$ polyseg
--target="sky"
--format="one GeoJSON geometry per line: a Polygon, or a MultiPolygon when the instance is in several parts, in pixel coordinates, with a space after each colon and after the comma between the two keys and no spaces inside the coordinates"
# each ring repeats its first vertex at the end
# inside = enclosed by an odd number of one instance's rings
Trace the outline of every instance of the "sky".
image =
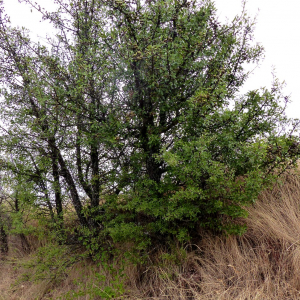
{"type": "MultiPolygon", "coordinates": [[[[264,46],[265,50],[265,58],[261,63],[259,67],[254,70],[241,92],[246,92],[252,89],[257,89],[261,87],[270,87],[272,82],[272,70],[275,69],[275,73],[280,82],[285,81],[286,85],[284,89],[285,95],[289,95],[292,101],[287,108],[287,115],[292,118],[300,118],[300,50],[300,35],[298,32],[300,29],[300,0],[248,0],[246,4],[246,9],[249,16],[256,17],[256,29],[254,33],[255,41],[264,46]]],[[[2,0],[6,12],[10,17],[13,26],[24,26],[30,30],[35,40],[45,38],[47,32],[51,33],[51,26],[46,22],[40,22],[41,18],[39,14],[34,11],[31,12],[29,6],[16,0],[2,0]]],[[[241,0],[214,0],[215,4],[220,21],[231,20],[242,11],[242,7],[241,0]]],[[[53,9],[53,0],[36,0],[37,3],[50,10],[53,9]]]]}

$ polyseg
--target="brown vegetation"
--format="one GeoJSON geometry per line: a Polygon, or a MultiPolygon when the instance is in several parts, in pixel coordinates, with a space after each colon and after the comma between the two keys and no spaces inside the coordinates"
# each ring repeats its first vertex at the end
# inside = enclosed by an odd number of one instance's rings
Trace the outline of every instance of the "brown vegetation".
{"type": "MultiPolygon", "coordinates": [[[[49,276],[33,282],[30,277],[36,270],[35,266],[29,269],[23,267],[36,256],[35,251],[29,255],[23,253],[15,238],[10,237],[10,244],[15,243],[13,249],[6,258],[0,262],[0,299],[133,299],[155,299],[159,300],[170,299],[186,300],[195,299],[199,300],[270,299],[300,299],[300,178],[297,172],[282,176],[282,184],[275,185],[273,189],[263,192],[254,206],[248,208],[249,217],[246,221],[248,228],[247,233],[240,237],[236,236],[214,236],[208,233],[202,234],[202,239],[194,245],[188,245],[184,249],[179,247],[168,251],[157,250],[145,265],[125,264],[122,276],[116,271],[121,265],[121,257],[114,262],[112,269],[96,264],[88,259],[82,259],[63,270],[59,276],[49,276]],[[99,290],[105,291],[105,287],[110,287],[120,296],[105,297],[95,296],[94,291],[99,290]],[[103,275],[101,280],[94,274],[103,275]],[[75,292],[82,291],[81,295],[75,292]]],[[[32,248],[38,248],[36,239],[29,237],[28,242],[33,244],[32,248]]]]}

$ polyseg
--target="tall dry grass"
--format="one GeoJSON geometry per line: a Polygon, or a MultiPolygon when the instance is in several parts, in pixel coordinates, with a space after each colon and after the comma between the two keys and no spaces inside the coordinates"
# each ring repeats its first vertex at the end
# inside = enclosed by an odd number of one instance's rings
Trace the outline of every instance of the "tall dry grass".
{"type": "MultiPolygon", "coordinates": [[[[277,184],[274,188],[263,192],[254,206],[247,208],[249,216],[246,221],[248,228],[247,233],[240,237],[236,236],[214,236],[204,232],[200,241],[194,245],[189,245],[184,249],[176,248],[168,252],[161,249],[151,256],[151,260],[145,265],[141,266],[126,264],[124,271],[124,283],[125,291],[122,297],[111,299],[122,299],[193,300],[251,300],[277,300],[300,299],[300,176],[298,171],[281,176],[283,185],[277,184]]],[[[105,299],[87,294],[80,296],[72,297],[72,291],[85,290],[95,287],[110,286],[114,280],[114,275],[109,272],[102,266],[98,266],[90,261],[85,260],[77,263],[70,268],[63,280],[55,284],[46,280],[37,283],[23,282],[12,288],[12,284],[23,270],[15,271],[7,261],[0,264],[0,299],[105,299]],[[105,280],[99,283],[95,277],[95,273],[106,275],[105,280]]],[[[114,267],[118,268],[117,260],[114,267]]]]}

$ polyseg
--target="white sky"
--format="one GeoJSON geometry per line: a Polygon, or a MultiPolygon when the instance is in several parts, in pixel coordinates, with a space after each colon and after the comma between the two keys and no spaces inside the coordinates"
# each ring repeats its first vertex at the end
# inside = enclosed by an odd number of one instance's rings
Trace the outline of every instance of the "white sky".
{"type": "MultiPolygon", "coordinates": [[[[287,110],[287,116],[295,118],[300,118],[300,90],[299,85],[300,73],[300,35],[298,31],[300,28],[300,0],[248,0],[246,7],[249,15],[253,17],[258,14],[255,35],[255,40],[263,45],[265,49],[265,59],[250,77],[243,90],[244,92],[250,89],[255,89],[266,86],[270,87],[272,80],[272,65],[276,70],[276,74],[280,81],[286,81],[286,87],[284,91],[287,95],[291,95],[291,102],[287,110]]],[[[5,9],[7,13],[11,18],[12,25],[17,25],[26,27],[36,36],[45,37],[46,33],[51,32],[51,28],[46,22],[40,22],[40,16],[35,12],[30,12],[30,8],[23,3],[19,4],[18,0],[3,0],[5,9]]],[[[221,21],[227,19],[232,20],[234,16],[241,12],[241,0],[214,0],[221,21]]],[[[36,0],[41,6],[51,10],[53,0],[36,0]]]]}

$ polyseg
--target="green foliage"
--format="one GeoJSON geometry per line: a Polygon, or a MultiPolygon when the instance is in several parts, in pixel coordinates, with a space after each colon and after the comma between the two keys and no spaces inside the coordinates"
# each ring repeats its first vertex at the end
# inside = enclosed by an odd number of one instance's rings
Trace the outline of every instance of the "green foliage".
{"type": "Polygon", "coordinates": [[[78,299],[78,297],[87,296],[91,297],[91,299],[95,299],[97,297],[101,297],[101,299],[123,299],[122,295],[125,293],[124,282],[124,274],[123,269],[116,269],[111,265],[107,264],[103,264],[103,269],[101,273],[95,271],[94,275],[95,277],[86,286],[82,287],[82,283],[78,282],[73,282],[80,287],[79,291],[72,291],[68,292],[64,295],[62,299],[67,299],[69,300],[74,299],[78,299]],[[109,281],[109,285],[106,284],[107,276],[102,274],[102,273],[110,275],[108,276],[113,278],[109,281]]]}
{"type": "MultiPolygon", "coordinates": [[[[271,90],[263,88],[239,95],[239,90],[249,75],[244,68],[246,63],[258,63],[263,56],[263,48],[253,42],[254,22],[243,12],[230,23],[222,25],[217,19],[217,12],[211,0],[193,1],[188,0],[122,1],[101,0],[97,1],[69,0],[54,13],[45,12],[29,0],[24,1],[42,13],[44,18],[52,23],[57,33],[44,45],[32,42],[24,29],[11,28],[8,18],[4,17],[0,25],[0,79],[1,85],[0,118],[3,123],[0,129],[1,169],[13,186],[9,194],[19,191],[18,204],[34,207],[36,213],[50,220],[58,241],[63,244],[66,240],[64,208],[71,205],[78,219],[77,238],[88,250],[91,255],[100,258],[102,251],[113,248],[113,244],[134,244],[137,252],[143,255],[152,243],[167,243],[174,238],[183,243],[198,234],[200,226],[219,232],[241,233],[245,230],[239,219],[247,216],[243,206],[254,202],[260,191],[267,187],[284,171],[295,166],[300,153],[299,138],[295,134],[299,127],[298,121],[286,118],[285,107],[289,99],[282,94],[282,85],[275,78],[271,90]]],[[[25,212],[17,208],[19,215],[25,212]]]]}
{"type": "Polygon", "coordinates": [[[17,286],[20,282],[24,282],[28,281],[33,282],[46,280],[53,284],[57,284],[66,278],[69,270],[76,262],[80,261],[84,257],[79,254],[74,253],[69,247],[51,243],[48,243],[46,246],[40,247],[33,257],[29,261],[21,262],[19,266],[25,268],[27,271],[23,273],[21,277],[15,283],[17,286]]]}

